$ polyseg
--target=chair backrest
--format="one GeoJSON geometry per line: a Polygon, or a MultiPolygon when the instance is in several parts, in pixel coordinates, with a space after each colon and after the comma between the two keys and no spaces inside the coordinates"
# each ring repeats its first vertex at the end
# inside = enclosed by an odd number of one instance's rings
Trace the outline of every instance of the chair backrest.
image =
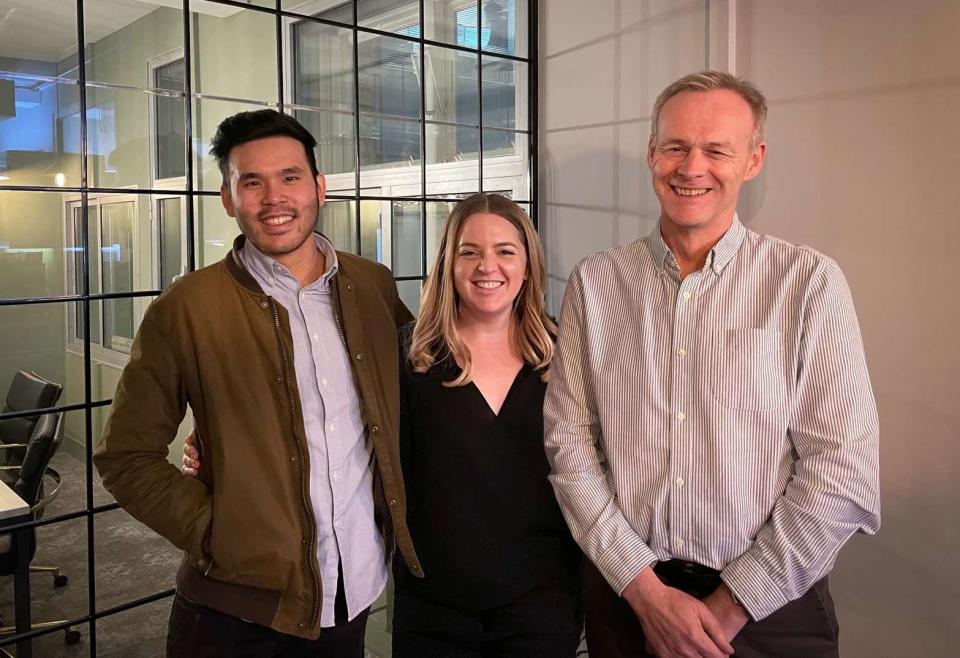
{"type": "Polygon", "coordinates": [[[32,506],[38,502],[44,475],[53,456],[59,448],[63,440],[63,412],[43,414],[39,419],[28,442],[25,454],[18,473],[18,478],[13,486],[13,490],[28,504],[32,506]]]}
{"type": "MultiPolygon", "coordinates": [[[[18,412],[52,407],[58,400],[62,392],[62,386],[47,380],[35,373],[21,370],[15,373],[6,397],[3,413],[18,412]]],[[[26,416],[0,420],[0,440],[7,444],[13,443],[20,444],[27,443],[40,416],[26,416]]],[[[2,460],[6,463],[20,463],[24,450],[6,450],[2,460]]]]}

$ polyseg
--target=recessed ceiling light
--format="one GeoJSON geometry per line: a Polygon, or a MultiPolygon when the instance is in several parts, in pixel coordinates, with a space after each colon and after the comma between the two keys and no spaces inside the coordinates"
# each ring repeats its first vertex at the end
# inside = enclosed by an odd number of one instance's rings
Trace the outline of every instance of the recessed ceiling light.
{"type": "Polygon", "coordinates": [[[9,181],[10,179],[10,177],[4,175],[0,175],[0,181],[9,181]]]}

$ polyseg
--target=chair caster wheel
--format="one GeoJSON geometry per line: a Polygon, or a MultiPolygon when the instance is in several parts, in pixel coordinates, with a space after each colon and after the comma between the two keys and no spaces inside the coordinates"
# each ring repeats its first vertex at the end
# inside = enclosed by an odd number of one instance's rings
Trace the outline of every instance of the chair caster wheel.
{"type": "Polygon", "coordinates": [[[56,575],[53,580],[54,587],[58,588],[63,587],[67,585],[69,580],[68,576],[64,575],[56,575]]]}
{"type": "Polygon", "coordinates": [[[75,645],[79,643],[81,638],[81,634],[78,630],[72,629],[65,629],[65,643],[68,645],[75,645]]]}

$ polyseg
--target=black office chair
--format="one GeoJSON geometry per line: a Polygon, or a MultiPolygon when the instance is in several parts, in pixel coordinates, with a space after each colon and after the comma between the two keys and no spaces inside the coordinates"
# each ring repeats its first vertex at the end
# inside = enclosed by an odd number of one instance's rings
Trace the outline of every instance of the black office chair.
{"type": "MultiPolygon", "coordinates": [[[[47,380],[35,373],[21,370],[15,373],[7,393],[2,413],[20,412],[54,407],[62,392],[62,386],[47,380]]],[[[1,462],[5,464],[18,464],[22,461],[25,447],[39,418],[38,414],[34,415],[0,420],[0,447],[4,452],[1,462]]]]}
{"type": "MultiPolygon", "coordinates": [[[[9,465],[0,467],[0,477],[30,508],[30,520],[41,518],[44,509],[59,495],[61,485],[61,475],[48,464],[63,441],[63,412],[40,415],[28,442],[22,463],[18,466],[9,465]],[[48,477],[54,485],[52,490],[45,491],[44,481],[48,477]]],[[[16,563],[11,533],[0,534],[0,575],[10,575],[14,573],[16,563]]],[[[27,551],[31,561],[36,549],[36,532],[34,527],[28,531],[27,551]]],[[[66,644],[76,644],[80,639],[80,631],[68,627],[64,630],[66,644]]],[[[63,624],[66,620],[32,623],[31,630],[63,624]]],[[[16,633],[15,626],[0,627],[0,637],[16,633]]],[[[0,533],[4,523],[0,520],[0,533]]]]}
{"type": "MultiPolygon", "coordinates": [[[[62,386],[46,379],[35,373],[21,370],[15,373],[6,397],[3,413],[28,411],[53,407],[62,394],[62,386]]],[[[28,441],[40,417],[39,415],[0,420],[0,464],[19,466],[23,460],[28,441]]],[[[62,587],[68,584],[68,577],[62,573],[59,565],[39,565],[31,565],[31,572],[52,573],[54,587],[62,587]]],[[[0,472],[0,480],[4,476],[0,472]]]]}

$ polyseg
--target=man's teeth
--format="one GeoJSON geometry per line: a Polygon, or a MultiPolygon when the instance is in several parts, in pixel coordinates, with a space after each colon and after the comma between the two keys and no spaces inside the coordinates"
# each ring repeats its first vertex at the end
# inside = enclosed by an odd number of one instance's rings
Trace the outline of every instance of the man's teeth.
{"type": "Polygon", "coordinates": [[[681,196],[699,196],[704,194],[708,192],[708,189],[700,188],[688,188],[674,187],[673,189],[681,196]]]}
{"type": "Polygon", "coordinates": [[[285,216],[271,217],[266,219],[263,221],[269,225],[280,225],[292,220],[294,218],[290,215],[283,215],[285,216]]]}
{"type": "Polygon", "coordinates": [[[479,282],[475,282],[477,286],[486,289],[491,289],[496,288],[502,285],[502,282],[486,281],[481,281],[479,282]]]}

